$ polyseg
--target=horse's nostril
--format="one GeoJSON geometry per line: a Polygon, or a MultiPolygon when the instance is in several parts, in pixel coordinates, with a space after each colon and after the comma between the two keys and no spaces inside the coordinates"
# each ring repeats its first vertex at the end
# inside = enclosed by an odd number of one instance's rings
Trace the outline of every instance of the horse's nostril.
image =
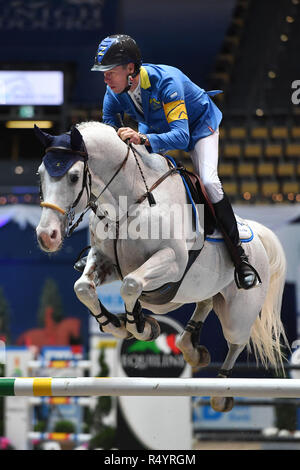
{"type": "Polygon", "coordinates": [[[40,245],[43,249],[47,249],[46,248],[43,238],[40,236],[38,236],[38,241],[40,245]]]}
{"type": "Polygon", "coordinates": [[[61,239],[59,229],[54,229],[50,231],[45,230],[39,231],[37,233],[37,238],[41,248],[45,251],[49,252],[56,251],[58,250],[61,243],[61,239]]]}
{"type": "Polygon", "coordinates": [[[38,238],[45,246],[48,242],[49,244],[49,234],[48,236],[47,232],[41,232],[38,237],[38,238]]]}

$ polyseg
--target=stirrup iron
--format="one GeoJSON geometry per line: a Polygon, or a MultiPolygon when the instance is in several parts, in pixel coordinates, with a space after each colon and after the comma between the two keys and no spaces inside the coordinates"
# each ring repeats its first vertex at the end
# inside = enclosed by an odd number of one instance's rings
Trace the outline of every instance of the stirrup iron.
{"type": "Polygon", "coordinates": [[[241,263],[237,266],[235,266],[234,275],[235,282],[238,288],[239,289],[243,289],[248,290],[252,288],[257,287],[260,283],[261,285],[261,279],[258,273],[254,267],[249,263],[247,257],[245,260],[243,256],[241,263]],[[238,271],[243,265],[248,267],[251,272],[244,277],[244,279],[245,283],[243,285],[241,282],[238,271]],[[254,278],[252,282],[247,285],[247,276],[251,276],[249,275],[253,274],[254,278]]]}

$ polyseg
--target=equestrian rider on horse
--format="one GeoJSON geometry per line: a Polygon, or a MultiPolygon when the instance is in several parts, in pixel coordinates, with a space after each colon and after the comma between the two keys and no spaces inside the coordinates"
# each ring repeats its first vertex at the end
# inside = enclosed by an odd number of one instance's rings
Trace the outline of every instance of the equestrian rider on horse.
{"type": "Polygon", "coordinates": [[[139,132],[127,127],[118,128],[118,135],[124,141],[128,140],[135,145],[146,145],[150,151],[157,153],[165,153],[169,150],[180,149],[190,152],[194,168],[200,177],[211,201],[218,221],[230,242],[226,243],[235,267],[235,277],[238,288],[249,289],[258,284],[258,277],[256,271],[249,263],[240,241],[236,220],[230,202],[223,189],[217,172],[218,158],[219,125],[222,118],[222,113],[209,97],[220,91],[207,92],[196,85],[177,68],[164,65],[142,64],[140,49],[130,36],[117,34],[107,37],[99,45],[92,70],[104,72],[104,80],[107,86],[103,104],[103,122],[118,127],[117,114],[125,112],[137,121],[139,132]]]}

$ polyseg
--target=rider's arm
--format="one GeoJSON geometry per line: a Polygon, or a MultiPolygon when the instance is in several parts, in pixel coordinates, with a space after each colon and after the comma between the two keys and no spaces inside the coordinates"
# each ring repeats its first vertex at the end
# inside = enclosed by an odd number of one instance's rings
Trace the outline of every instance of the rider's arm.
{"type": "Polygon", "coordinates": [[[107,90],[104,97],[103,104],[103,114],[102,121],[106,124],[108,124],[116,127],[120,127],[120,122],[118,121],[117,114],[121,114],[123,120],[123,117],[124,113],[121,105],[120,104],[112,94],[107,90]]]}
{"type": "Polygon", "coordinates": [[[163,152],[174,149],[186,149],[188,146],[190,138],[188,122],[188,117],[184,98],[184,94],[182,86],[178,80],[168,79],[162,85],[160,91],[160,95],[163,105],[164,113],[170,129],[168,132],[157,134],[154,133],[146,134],[150,142],[153,152],[163,152]]]}
{"type": "Polygon", "coordinates": [[[138,125],[138,131],[143,134],[148,134],[146,133],[151,132],[151,130],[149,126],[145,123],[143,122],[139,122],[138,125]]]}

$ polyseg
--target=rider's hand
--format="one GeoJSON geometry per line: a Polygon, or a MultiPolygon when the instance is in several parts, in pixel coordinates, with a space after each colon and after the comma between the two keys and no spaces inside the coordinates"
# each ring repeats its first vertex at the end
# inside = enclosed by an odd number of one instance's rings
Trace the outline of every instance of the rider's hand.
{"type": "Polygon", "coordinates": [[[139,145],[140,143],[140,137],[138,133],[134,130],[128,127],[120,127],[117,132],[119,137],[124,141],[128,140],[129,138],[129,142],[135,144],[135,145],[139,145]]]}

